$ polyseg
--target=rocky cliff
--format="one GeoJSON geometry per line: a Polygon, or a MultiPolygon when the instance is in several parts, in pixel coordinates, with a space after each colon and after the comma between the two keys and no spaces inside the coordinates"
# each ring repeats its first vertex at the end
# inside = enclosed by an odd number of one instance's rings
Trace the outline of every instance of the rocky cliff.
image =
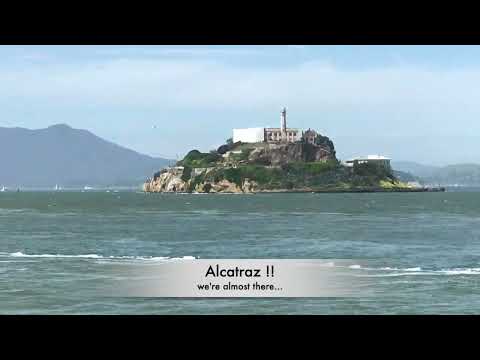
{"type": "Polygon", "coordinates": [[[214,180],[216,179],[207,180],[216,170],[215,168],[195,169],[187,179],[186,175],[190,168],[180,167],[173,167],[163,171],[153,178],[144,183],[143,188],[144,192],[186,192],[209,193],[216,193],[220,192],[227,193],[248,193],[257,191],[259,188],[257,183],[248,179],[243,179],[240,185],[225,178],[214,180]]]}
{"type": "Polygon", "coordinates": [[[248,153],[248,162],[274,166],[280,166],[288,163],[299,162],[316,162],[321,161],[336,160],[334,150],[327,146],[321,146],[310,144],[299,143],[273,144],[262,144],[264,145],[255,147],[248,153]]]}
{"type": "Polygon", "coordinates": [[[184,171],[184,167],[172,167],[162,171],[154,175],[153,179],[148,179],[144,184],[142,189],[146,192],[187,192],[187,182],[182,179],[184,171]]]}

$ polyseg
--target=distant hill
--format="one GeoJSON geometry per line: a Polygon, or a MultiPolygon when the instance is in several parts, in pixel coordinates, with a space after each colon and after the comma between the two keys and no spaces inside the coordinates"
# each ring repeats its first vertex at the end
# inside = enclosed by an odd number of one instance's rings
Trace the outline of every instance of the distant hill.
{"type": "Polygon", "coordinates": [[[480,186],[480,164],[456,164],[443,167],[435,171],[434,173],[427,177],[425,177],[425,181],[432,183],[436,183],[444,185],[455,185],[455,184],[463,186],[480,186]]]}
{"type": "Polygon", "coordinates": [[[421,183],[421,178],[415,176],[408,172],[399,171],[397,170],[393,170],[393,173],[395,177],[399,180],[403,182],[417,182],[421,183]]]}
{"type": "Polygon", "coordinates": [[[134,185],[141,184],[153,172],[169,164],[171,160],[152,157],[138,153],[105,140],[85,130],[74,129],[67,125],[61,124],[38,130],[32,130],[21,128],[0,128],[0,186],[13,187],[53,187],[57,184],[62,187],[75,186],[109,186],[134,185]]]}
{"type": "Polygon", "coordinates": [[[429,165],[425,165],[414,162],[406,161],[392,161],[392,168],[395,170],[411,174],[417,177],[428,177],[432,175],[436,171],[441,168],[429,165]]]}
{"type": "Polygon", "coordinates": [[[396,162],[391,165],[396,170],[406,172],[416,177],[420,178],[422,183],[430,184],[447,185],[476,186],[480,186],[480,164],[457,164],[439,167],[424,165],[412,162],[396,162]]]}

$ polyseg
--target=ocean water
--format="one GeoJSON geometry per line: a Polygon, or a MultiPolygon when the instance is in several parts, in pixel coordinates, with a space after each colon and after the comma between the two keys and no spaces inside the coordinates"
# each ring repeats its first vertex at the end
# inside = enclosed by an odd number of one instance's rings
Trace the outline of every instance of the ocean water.
{"type": "Polygon", "coordinates": [[[148,194],[133,192],[40,192],[0,193],[0,314],[480,314],[480,192],[411,193],[214,195],[148,194]],[[281,299],[134,299],[92,296],[91,287],[100,286],[107,276],[103,270],[108,262],[155,262],[184,257],[207,258],[283,258],[355,259],[368,261],[369,268],[354,267],[360,273],[367,271],[373,276],[376,296],[363,298],[281,299]]]}

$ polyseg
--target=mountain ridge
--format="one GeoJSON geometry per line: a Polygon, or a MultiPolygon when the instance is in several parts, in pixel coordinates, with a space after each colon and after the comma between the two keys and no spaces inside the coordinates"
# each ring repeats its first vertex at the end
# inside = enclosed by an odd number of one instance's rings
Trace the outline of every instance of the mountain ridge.
{"type": "Polygon", "coordinates": [[[104,139],[85,129],[76,129],[64,123],[59,123],[40,129],[30,129],[19,127],[0,127],[0,154],[2,154],[2,163],[0,171],[0,185],[11,187],[52,187],[56,184],[64,187],[89,185],[104,186],[140,185],[153,170],[169,165],[173,160],[154,157],[142,154],[104,139]]]}

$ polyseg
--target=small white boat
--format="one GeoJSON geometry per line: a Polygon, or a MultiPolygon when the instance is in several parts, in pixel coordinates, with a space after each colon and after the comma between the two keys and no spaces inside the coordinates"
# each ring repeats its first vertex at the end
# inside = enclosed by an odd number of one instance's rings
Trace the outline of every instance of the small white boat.
{"type": "Polygon", "coordinates": [[[0,192],[6,192],[6,190],[5,186],[2,186],[1,190],[0,188],[0,192]]]}
{"type": "Polygon", "coordinates": [[[84,186],[84,190],[93,190],[93,188],[88,186],[84,186]]]}

